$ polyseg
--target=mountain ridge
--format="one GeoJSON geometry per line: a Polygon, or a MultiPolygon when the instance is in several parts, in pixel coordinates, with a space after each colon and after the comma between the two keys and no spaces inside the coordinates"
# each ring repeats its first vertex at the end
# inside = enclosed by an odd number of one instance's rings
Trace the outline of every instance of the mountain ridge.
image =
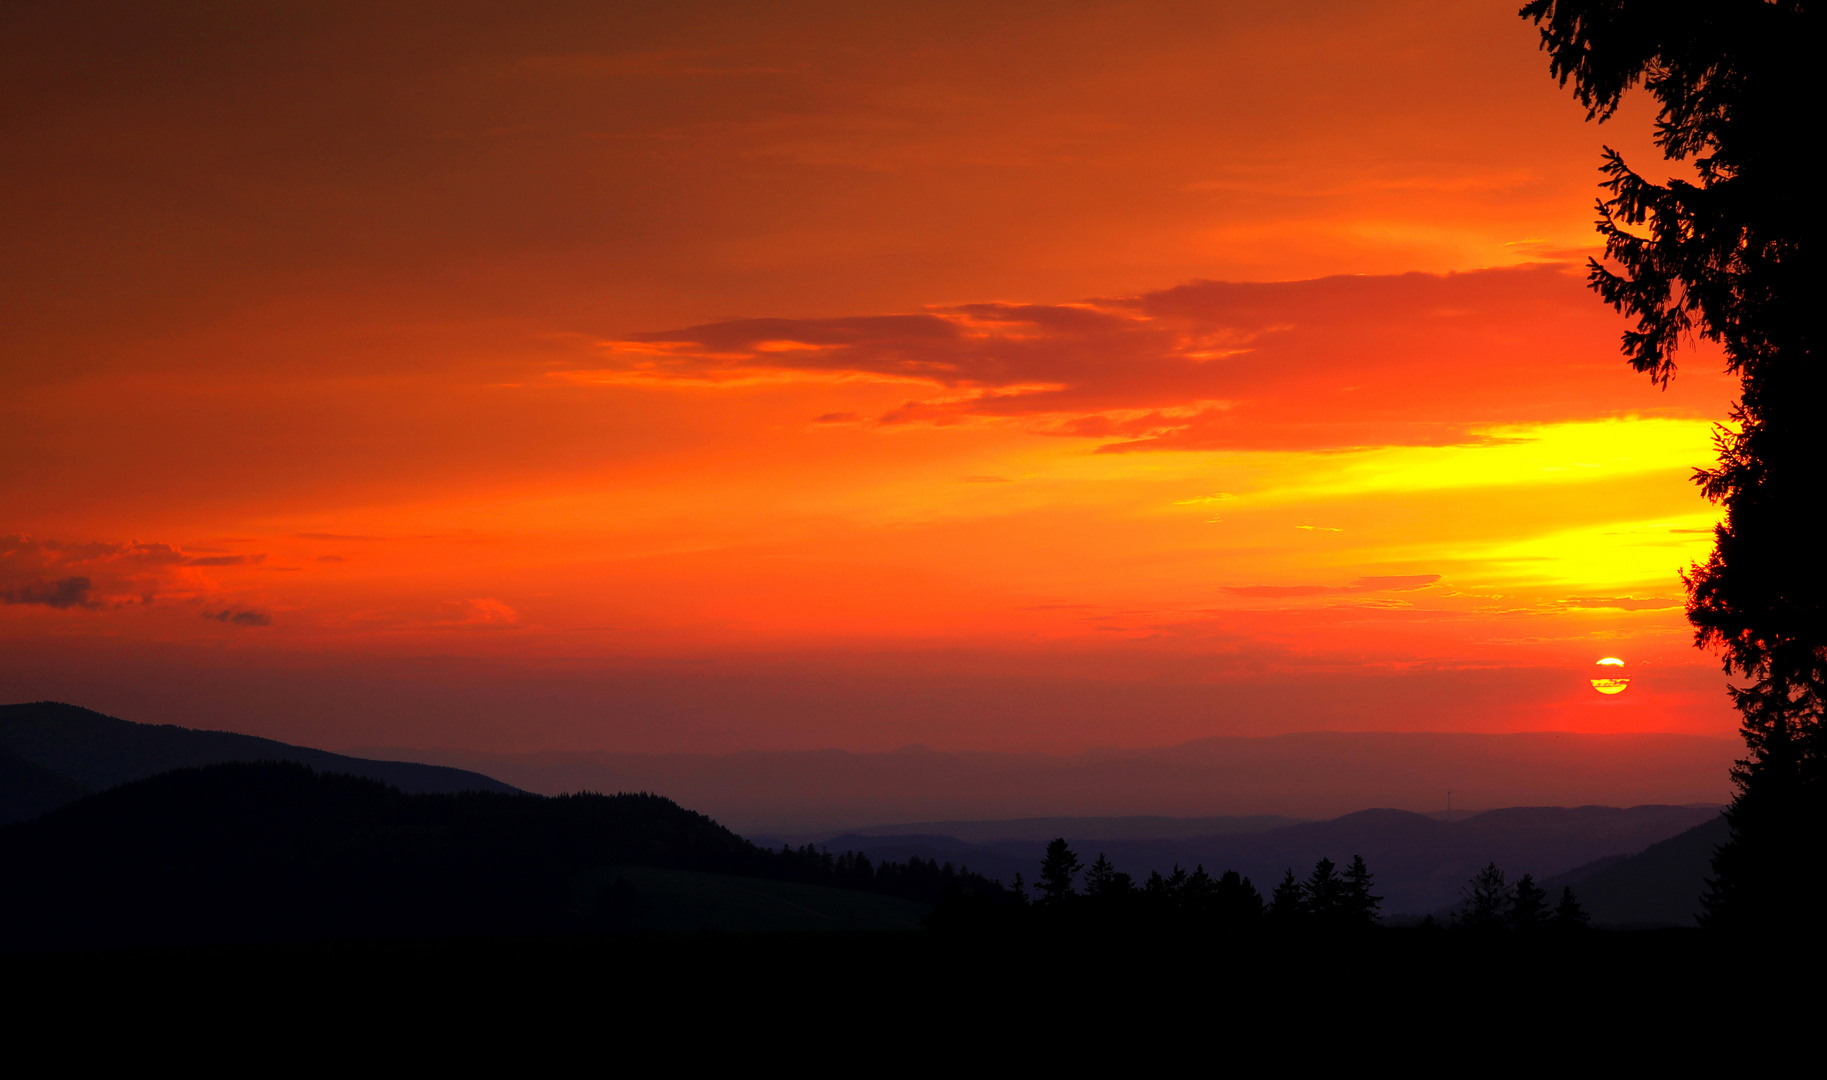
{"type": "Polygon", "coordinates": [[[323,771],[364,777],[392,785],[407,793],[448,793],[471,790],[515,793],[521,789],[481,773],[440,765],[355,757],[233,732],[140,724],[62,702],[32,702],[0,705],[0,750],[40,771],[68,780],[61,794],[40,782],[37,796],[0,804],[0,824],[34,817],[92,791],[105,790],[171,770],[234,761],[295,761],[323,771]]]}

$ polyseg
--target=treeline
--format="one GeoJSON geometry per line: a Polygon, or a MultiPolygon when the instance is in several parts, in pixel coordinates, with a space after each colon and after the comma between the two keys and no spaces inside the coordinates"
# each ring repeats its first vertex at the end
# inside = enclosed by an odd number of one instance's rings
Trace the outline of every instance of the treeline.
{"type": "MultiPolygon", "coordinates": [[[[1461,904],[1449,916],[1447,925],[1454,928],[1482,932],[1512,931],[1526,933],[1553,930],[1562,932],[1584,930],[1589,926],[1589,917],[1570,887],[1564,887],[1556,905],[1550,908],[1547,893],[1534,882],[1532,875],[1524,874],[1513,884],[1507,883],[1504,872],[1492,862],[1469,881],[1463,890],[1461,904]]],[[[1439,924],[1430,915],[1423,925],[1430,928],[1439,924]]]]}
{"type": "MultiPolygon", "coordinates": [[[[1232,869],[1214,877],[1199,864],[1189,873],[1177,865],[1169,875],[1154,871],[1142,883],[1115,868],[1101,852],[1088,868],[1062,837],[1049,843],[1031,895],[1020,873],[1007,889],[997,882],[983,888],[978,877],[951,882],[928,921],[936,931],[987,933],[1035,930],[1102,930],[1213,933],[1282,932],[1366,932],[1382,926],[1382,897],[1375,894],[1374,876],[1360,854],[1342,869],[1331,858],[1321,858],[1303,880],[1289,868],[1266,900],[1251,881],[1232,869]]],[[[1450,928],[1470,931],[1584,929],[1589,921],[1570,888],[1563,890],[1559,905],[1550,910],[1545,892],[1526,874],[1512,886],[1493,863],[1469,880],[1460,905],[1443,922],[1430,916],[1420,925],[1430,929],[1450,928]]]]}
{"type": "Polygon", "coordinates": [[[765,852],[771,860],[761,865],[754,876],[882,894],[936,904],[954,893],[1002,894],[1007,892],[1000,883],[952,863],[911,856],[906,862],[872,862],[865,854],[852,851],[837,855],[809,844],[796,849],[786,844],[778,851],[765,852]]]}

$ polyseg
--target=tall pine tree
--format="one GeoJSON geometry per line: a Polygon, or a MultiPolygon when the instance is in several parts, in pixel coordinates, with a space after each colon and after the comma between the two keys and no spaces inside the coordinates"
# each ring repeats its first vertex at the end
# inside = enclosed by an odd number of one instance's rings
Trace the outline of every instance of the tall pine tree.
{"type": "Polygon", "coordinates": [[[1827,561],[1821,558],[1819,517],[1827,496],[1827,442],[1821,435],[1827,376],[1815,353],[1820,218],[1817,174],[1819,38],[1804,0],[1532,0],[1520,13],[1538,24],[1551,69],[1599,121],[1613,116],[1627,90],[1640,83],[1659,105],[1655,139],[1667,159],[1691,161],[1698,180],[1654,184],[1607,147],[1599,223],[1610,265],[1590,262],[1589,281],[1605,300],[1636,321],[1622,342],[1629,363],[1664,386],[1674,374],[1677,345],[1696,336],[1718,343],[1740,387],[1730,426],[1717,430],[1718,464],[1695,475],[1705,495],[1725,509],[1710,557],[1687,572],[1688,614],[1700,646],[1720,649],[1727,671],[1750,683],[1731,690],[1749,753],[1735,768],[1729,839],[1715,857],[1704,921],[1711,926],[1759,926],[1815,917],[1827,853],[1827,746],[1827,561]]]}
{"type": "Polygon", "coordinates": [[[1328,858],[1322,857],[1316,864],[1313,871],[1301,889],[1307,912],[1318,923],[1328,926],[1338,926],[1344,922],[1346,890],[1345,881],[1336,874],[1336,865],[1328,858]]]}
{"type": "Polygon", "coordinates": [[[1494,931],[1507,929],[1514,897],[1513,891],[1508,885],[1502,871],[1492,862],[1487,867],[1475,874],[1462,891],[1462,901],[1458,916],[1458,925],[1465,929],[1479,931],[1494,931]]]}
{"type": "Polygon", "coordinates": [[[1367,928],[1377,925],[1382,897],[1371,894],[1375,883],[1361,855],[1354,855],[1343,876],[1342,924],[1357,928],[1367,928]]]}
{"type": "Polygon", "coordinates": [[[1057,838],[1047,844],[1036,886],[1039,895],[1036,902],[1052,905],[1058,905],[1075,895],[1074,878],[1081,868],[1081,863],[1064,838],[1057,838]]]}
{"type": "Polygon", "coordinates": [[[1531,874],[1524,874],[1519,878],[1514,887],[1509,916],[1511,927],[1520,932],[1535,932],[1545,927],[1548,915],[1547,893],[1535,883],[1531,874]]]}
{"type": "Polygon", "coordinates": [[[1285,926],[1303,922],[1308,912],[1303,889],[1290,868],[1286,872],[1283,880],[1273,891],[1267,910],[1268,918],[1275,924],[1285,926]]]}
{"type": "Polygon", "coordinates": [[[1564,887],[1559,901],[1554,911],[1551,927],[1558,932],[1578,931],[1587,929],[1589,924],[1589,916],[1577,899],[1571,887],[1564,887]]]}

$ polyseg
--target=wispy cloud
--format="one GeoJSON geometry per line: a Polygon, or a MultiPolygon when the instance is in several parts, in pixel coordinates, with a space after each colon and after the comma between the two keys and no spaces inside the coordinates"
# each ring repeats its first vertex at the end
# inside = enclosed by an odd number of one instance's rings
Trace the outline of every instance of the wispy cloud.
{"type": "MultiPolygon", "coordinates": [[[[1378,445],[1448,445],[1482,441],[1486,427],[1608,415],[1617,403],[1595,384],[1595,370],[1623,378],[1612,355],[1593,352],[1592,342],[1610,340],[1579,281],[1559,266],[1533,266],[1441,275],[1412,274],[1270,283],[1198,282],[1152,293],[1071,304],[978,303],[934,308],[921,313],[825,319],[745,319],[629,336],[603,345],[604,369],[554,373],[578,381],[708,385],[783,378],[876,378],[932,389],[872,418],[877,425],[954,424],[969,419],[1015,421],[1042,435],[1099,440],[1099,452],[1222,448],[1333,449],[1378,445]]],[[[814,423],[859,423],[856,413],[827,413],[814,423]]]]}
{"type": "Polygon", "coordinates": [[[1333,586],[1322,585],[1254,586],[1226,586],[1225,590],[1233,595],[1271,599],[1381,592],[1412,591],[1430,586],[1441,580],[1441,575],[1435,574],[1415,575],[1361,576],[1347,585],[1333,586]]]}
{"type": "Polygon", "coordinates": [[[59,609],[92,606],[89,597],[92,584],[88,577],[74,576],[58,580],[36,580],[0,589],[0,603],[10,604],[37,604],[59,609]]]}
{"type": "Polygon", "coordinates": [[[1559,601],[1562,606],[1576,608],[1624,610],[1629,611],[1660,610],[1681,607],[1683,603],[1681,599],[1654,597],[1643,598],[1629,597],[1572,597],[1559,601]]]}
{"type": "Polygon", "coordinates": [[[260,564],[266,557],[263,553],[252,555],[231,555],[196,557],[186,559],[182,565],[200,567],[223,567],[260,564]]]}

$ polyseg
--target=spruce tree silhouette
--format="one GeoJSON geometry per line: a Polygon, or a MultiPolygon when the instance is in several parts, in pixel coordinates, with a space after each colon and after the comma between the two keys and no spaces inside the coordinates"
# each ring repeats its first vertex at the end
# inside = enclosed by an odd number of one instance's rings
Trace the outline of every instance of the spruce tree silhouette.
{"type": "Polygon", "coordinates": [[[1519,932],[1533,932],[1543,929],[1547,923],[1548,912],[1546,892],[1535,884],[1532,875],[1524,874],[1516,881],[1509,915],[1510,925],[1519,932]]]}
{"type": "MultiPolygon", "coordinates": [[[[1084,884],[1086,896],[1107,896],[1117,891],[1116,882],[1118,875],[1104,853],[1100,852],[1096,860],[1086,872],[1084,884]]],[[[1122,875],[1126,880],[1128,875],[1122,875]]]]}
{"type": "Polygon", "coordinates": [[[1586,930],[1589,925],[1589,916],[1579,903],[1571,887],[1564,887],[1559,901],[1554,911],[1551,925],[1556,932],[1563,932],[1586,930]]]}
{"type": "Polygon", "coordinates": [[[1355,928],[1367,928],[1377,925],[1382,897],[1373,895],[1371,891],[1374,885],[1372,876],[1361,855],[1355,855],[1343,875],[1343,888],[1341,914],[1341,924],[1355,928]]]}
{"type": "Polygon", "coordinates": [[[1231,926],[1245,926],[1254,924],[1264,913],[1264,902],[1262,896],[1247,877],[1241,876],[1236,870],[1227,870],[1218,878],[1214,889],[1213,902],[1214,912],[1221,923],[1231,926]]]}
{"type": "Polygon", "coordinates": [[[1063,904],[1069,897],[1075,896],[1074,877],[1081,868],[1080,861],[1064,838],[1057,838],[1047,844],[1036,888],[1040,895],[1036,902],[1051,905],[1063,904]]]}
{"type": "Polygon", "coordinates": [[[1302,886],[1296,879],[1290,867],[1283,880],[1274,890],[1266,913],[1274,924],[1285,926],[1303,922],[1308,914],[1302,886]]]}
{"type": "Polygon", "coordinates": [[[1600,122],[1614,114],[1624,93],[1639,82],[1659,103],[1656,142],[1670,160],[1691,160],[1700,182],[1650,183],[1606,147],[1599,224],[1613,268],[1590,261],[1589,282],[1606,300],[1637,323],[1622,339],[1630,364],[1664,386],[1674,374],[1673,354],[1681,340],[1697,335],[1722,345],[1727,368],[1741,379],[1731,427],[1717,430],[1718,465],[1695,473],[1705,495],[1726,509],[1708,560],[1684,574],[1697,645],[1721,649],[1727,671],[1752,682],[1731,690],[1749,752],[1735,769],[1729,840],[1715,856],[1702,922],[1709,926],[1753,926],[1812,918],[1823,885],[1824,783],[1823,711],[1827,706],[1827,561],[1821,560],[1817,519],[1827,491],[1827,442],[1820,433],[1827,374],[1816,360],[1818,214],[1814,163],[1819,41],[1803,0],[1533,0],[1520,13],[1538,24],[1552,72],[1600,122]]]}
{"type": "Polygon", "coordinates": [[[1102,852],[1084,876],[1085,896],[1092,906],[1094,920],[1107,925],[1116,925],[1130,915],[1130,901],[1135,890],[1131,875],[1117,871],[1102,852]]]}
{"type": "Polygon", "coordinates": [[[1306,911],[1316,923],[1330,927],[1342,925],[1345,920],[1346,886],[1344,880],[1335,873],[1336,867],[1330,858],[1321,857],[1307,881],[1302,886],[1302,894],[1306,911]]]}
{"type": "Polygon", "coordinates": [[[1458,916],[1458,925],[1465,929],[1484,932],[1504,930],[1509,926],[1509,919],[1514,899],[1514,892],[1507,884],[1503,872],[1492,862],[1471,879],[1462,891],[1462,903],[1458,916]]]}
{"type": "Polygon", "coordinates": [[[1202,915],[1211,911],[1217,893],[1217,883],[1203,868],[1203,864],[1197,864],[1194,871],[1187,876],[1181,888],[1181,901],[1184,907],[1190,911],[1202,915]]]}

